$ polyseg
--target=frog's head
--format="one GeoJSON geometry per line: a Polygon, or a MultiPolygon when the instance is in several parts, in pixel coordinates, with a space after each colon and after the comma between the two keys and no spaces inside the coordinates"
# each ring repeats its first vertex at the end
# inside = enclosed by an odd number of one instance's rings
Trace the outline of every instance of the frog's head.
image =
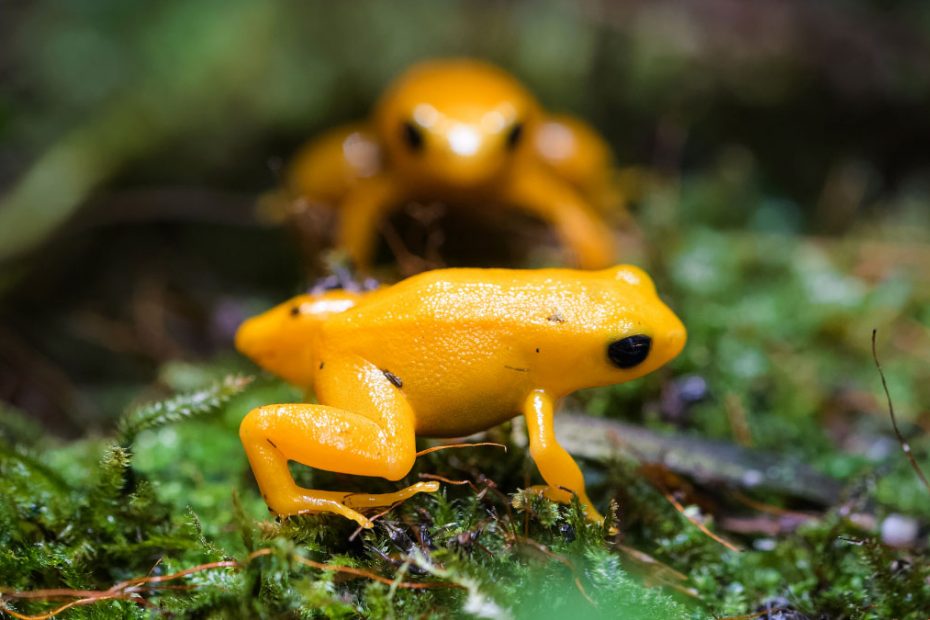
{"type": "Polygon", "coordinates": [[[475,60],[458,59],[431,61],[416,65],[395,80],[382,97],[375,113],[377,129],[388,160],[397,172],[422,183],[431,183],[456,188],[481,186],[502,177],[514,160],[529,147],[528,138],[536,128],[540,114],[538,105],[530,93],[513,77],[495,66],[475,60]]]}
{"type": "Polygon", "coordinates": [[[326,318],[353,307],[364,293],[339,290],[331,290],[320,293],[300,295],[280,304],[261,314],[245,321],[238,329],[235,339],[235,347],[258,365],[291,383],[303,387],[308,387],[312,384],[316,368],[316,344],[320,326],[326,318]]]}
{"type": "Polygon", "coordinates": [[[602,361],[613,384],[645,375],[662,366],[676,357],[682,350],[686,341],[686,330],[682,322],[658,296],[654,283],[644,271],[632,265],[622,265],[601,272],[613,283],[609,294],[616,297],[607,314],[605,325],[604,355],[602,361]]]}
{"type": "Polygon", "coordinates": [[[648,374],[675,358],[683,349],[686,339],[686,330],[681,321],[659,297],[652,281],[645,272],[635,266],[624,265],[589,274],[594,282],[585,286],[585,294],[576,305],[568,305],[559,320],[565,323],[553,325],[554,330],[567,330],[572,335],[558,353],[563,358],[553,370],[564,375],[570,389],[622,383],[648,374]]]}

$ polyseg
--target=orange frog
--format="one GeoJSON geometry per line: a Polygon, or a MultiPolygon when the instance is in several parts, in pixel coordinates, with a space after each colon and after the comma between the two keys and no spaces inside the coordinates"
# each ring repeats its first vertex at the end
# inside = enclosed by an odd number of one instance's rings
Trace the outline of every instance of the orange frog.
{"type": "Polygon", "coordinates": [[[686,328],[658,296],[650,278],[637,267],[621,266],[600,271],[473,269],[451,269],[426,272],[392,285],[365,292],[340,290],[298,296],[244,323],[237,334],[236,347],[264,368],[315,394],[318,403],[269,404],[252,410],[242,421],[240,435],[262,495],[274,513],[334,512],[371,528],[363,510],[389,505],[417,493],[437,491],[437,482],[421,482],[390,494],[364,494],[299,488],[289,472],[288,461],[337,472],[399,480],[409,473],[416,457],[415,436],[458,437],[484,430],[523,413],[528,431],[530,452],[548,486],[537,489],[561,503],[577,494],[592,520],[602,519],[587,497],[580,468],[555,439],[553,417],[557,400],[578,389],[620,383],[643,376],[674,358],[685,344],[686,328]]]}
{"type": "Polygon", "coordinates": [[[530,214],[553,226],[579,266],[586,268],[604,268],[615,260],[614,236],[599,214],[620,203],[620,196],[615,186],[610,148],[595,131],[578,119],[547,115],[528,91],[517,80],[499,68],[476,60],[432,60],[412,67],[392,83],[376,105],[371,121],[336,128],[304,146],[286,172],[284,196],[298,204],[315,203],[338,205],[339,217],[336,242],[363,271],[371,262],[379,227],[393,209],[413,201],[507,206],[530,214]]]}

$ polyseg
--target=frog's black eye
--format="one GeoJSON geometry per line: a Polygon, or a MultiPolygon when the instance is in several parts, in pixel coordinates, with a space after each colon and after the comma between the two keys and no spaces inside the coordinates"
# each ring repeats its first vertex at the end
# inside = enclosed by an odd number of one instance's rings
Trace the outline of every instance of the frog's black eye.
{"type": "Polygon", "coordinates": [[[408,121],[402,125],[402,136],[405,143],[413,152],[419,152],[423,150],[424,144],[424,138],[421,130],[412,123],[408,121]]]}
{"type": "Polygon", "coordinates": [[[296,317],[300,315],[301,313],[300,306],[294,305],[296,306],[291,307],[290,312],[290,316],[292,317],[296,317]]]}
{"type": "Polygon", "coordinates": [[[617,367],[623,369],[628,369],[636,366],[643,362],[648,356],[651,348],[652,338],[646,335],[638,334],[621,339],[610,343],[607,349],[607,354],[611,363],[617,367]]]}
{"type": "Polygon", "coordinates": [[[508,150],[515,150],[522,138],[524,131],[523,124],[518,122],[511,127],[506,137],[506,146],[508,150]]]}

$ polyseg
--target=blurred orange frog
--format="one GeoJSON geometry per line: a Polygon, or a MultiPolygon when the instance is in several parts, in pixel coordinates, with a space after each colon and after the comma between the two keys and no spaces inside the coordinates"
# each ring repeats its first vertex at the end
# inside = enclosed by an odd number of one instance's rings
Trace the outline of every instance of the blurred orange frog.
{"type": "Polygon", "coordinates": [[[558,399],[579,389],[627,382],[647,374],[679,355],[687,336],[681,321],[660,299],[649,276],[634,266],[619,266],[600,271],[475,269],[450,269],[427,272],[371,291],[329,290],[298,296],[244,323],[236,335],[236,347],[262,367],[315,394],[317,403],[272,404],[254,409],[244,419],[239,432],[259,488],[270,509],[281,516],[307,512],[333,512],[371,528],[365,510],[389,505],[421,492],[437,491],[437,482],[420,482],[393,493],[369,494],[299,488],[288,471],[289,460],[329,471],[399,480],[407,475],[416,459],[415,437],[458,437],[482,431],[522,413],[526,420],[530,453],[547,485],[533,489],[556,501],[567,502],[576,494],[592,520],[603,519],[587,497],[580,468],[555,438],[553,418],[558,399]]]}
{"type": "Polygon", "coordinates": [[[369,268],[381,225],[394,209],[415,201],[510,207],[540,219],[553,227],[578,266],[593,269],[606,267],[615,261],[615,239],[601,215],[620,203],[609,146],[591,127],[576,118],[547,115],[526,88],[504,70],[475,59],[450,59],[425,62],[408,69],[387,88],[368,121],[334,129],[303,146],[285,173],[283,196],[288,204],[325,204],[338,206],[337,243],[361,271],[369,268]]]}

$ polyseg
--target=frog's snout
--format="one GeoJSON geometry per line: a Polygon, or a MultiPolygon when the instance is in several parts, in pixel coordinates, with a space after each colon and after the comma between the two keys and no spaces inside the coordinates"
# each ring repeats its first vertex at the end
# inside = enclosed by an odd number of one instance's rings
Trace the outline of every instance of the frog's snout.
{"type": "Polygon", "coordinates": [[[468,158],[476,155],[482,146],[482,137],[480,132],[475,127],[463,123],[459,123],[452,127],[447,136],[448,143],[448,147],[452,153],[461,158],[468,158]]]}
{"type": "Polygon", "coordinates": [[[678,317],[674,317],[674,323],[668,326],[662,337],[661,347],[662,347],[663,363],[671,360],[677,357],[683,349],[687,340],[687,332],[685,327],[678,317]]]}
{"type": "Polygon", "coordinates": [[[684,327],[678,319],[674,319],[654,336],[643,334],[635,334],[610,342],[607,347],[607,358],[614,367],[624,370],[632,370],[645,364],[644,368],[648,371],[662,365],[675,358],[683,349],[686,339],[686,332],[684,327]]]}
{"type": "Polygon", "coordinates": [[[238,329],[235,336],[235,348],[241,353],[254,361],[258,361],[262,357],[262,350],[267,347],[268,343],[267,336],[260,320],[260,317],[253,317],[243,322],[238,329]]]}

